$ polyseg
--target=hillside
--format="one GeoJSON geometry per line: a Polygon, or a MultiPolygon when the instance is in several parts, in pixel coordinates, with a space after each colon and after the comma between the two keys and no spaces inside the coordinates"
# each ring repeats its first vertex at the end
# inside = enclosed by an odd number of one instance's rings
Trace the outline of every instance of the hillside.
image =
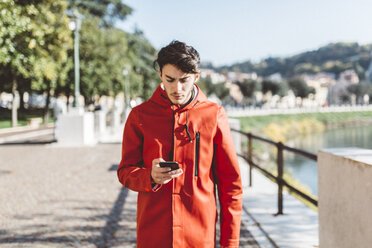
{"type": "MultiPolygon", "coordinates": [[[[289,77],[303,73],[314,73],[322,71],[338,74],[347,69],[354,69],[362,81],[365,77],[365,72],[370,64],[371,56],[372,44],[360,45],[357,43],[343,43],[332,43],[315,50],[301,53],[287,58],[275,57],[270,57],[265,59],[258,63],[253,63],[249,61],[234,64],[226,66],[222,66],[214,69],[219,72],[226,71],[238,71],[247,73],[254,72],[261,76],[267,76],[279,72],[285,77],[289,77]]],[[[212,68],[212,64],[206,64],[206,67],[212,68]]]]}

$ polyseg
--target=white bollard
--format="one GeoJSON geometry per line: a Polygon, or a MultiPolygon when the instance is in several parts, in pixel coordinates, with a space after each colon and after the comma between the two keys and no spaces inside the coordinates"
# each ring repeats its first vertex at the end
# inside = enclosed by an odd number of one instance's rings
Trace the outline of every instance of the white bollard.
{"type": "Polygon", "coordinates": [[[95,123],[95,133],[99,136],[103,135],[106,131],[106,112],[102,110],[98,110],[100,111],[95,111],[94,115],[95,119],[94,121],[95,123]]]}
{"type": "Polygon", "coordinates": [[[66,146],[76,146],[93,145],[97,143],[94,132],[94,113],[90,112],[81,113],[81,111],[72,111],[74,112],[59,115],[56,125],[55,130],[55,136],[59,145],[66,146]]]}

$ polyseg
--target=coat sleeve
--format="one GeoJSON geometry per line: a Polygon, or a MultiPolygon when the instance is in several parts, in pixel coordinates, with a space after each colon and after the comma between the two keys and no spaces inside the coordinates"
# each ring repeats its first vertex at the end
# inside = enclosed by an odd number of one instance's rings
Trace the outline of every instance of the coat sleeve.
{"type": "Polygon", "coordinates": [[[221,246],[230,247],[238,247],[239,244],[242,204],[242,188],[241,179],[237,156],[235,151],[228,121],[224,108],[220,106],[218,113],[216,134],[214,140],[215,149],[214,158],[215,173],[220,205],[220,213],[221,237],[220,242],[221,246]]]}
{"type": "Polygon", "coordinates": [[[143,161],[143,134],[140,127],[141,123],[140,123],[138,114],[135,108],[130,113],[126,122],[123,134],[122,150],[122,154],[121,161],[118,168],[117,172],[118,178],[122,185],[134,191],[138,192],[143,191],[148,192],[153,191],[151,183],[151,168],[145,168],[143,161]]]}

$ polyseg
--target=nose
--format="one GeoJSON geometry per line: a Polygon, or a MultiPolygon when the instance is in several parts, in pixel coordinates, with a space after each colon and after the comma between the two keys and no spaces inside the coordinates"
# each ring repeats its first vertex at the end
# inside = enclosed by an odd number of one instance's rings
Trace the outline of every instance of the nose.
{"type": "Polygon", "coordinates": [[[176,88],[177,86],[176,90],[177,88],[177,92],[181,92],[182,90],[182,83],[178,81],[177,84],[176,88]]]}

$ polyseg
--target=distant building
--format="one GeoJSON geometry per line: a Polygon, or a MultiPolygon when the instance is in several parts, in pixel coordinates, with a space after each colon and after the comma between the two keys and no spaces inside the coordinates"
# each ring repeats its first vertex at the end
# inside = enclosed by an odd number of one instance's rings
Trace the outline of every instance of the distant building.
{"type": "Polygon", "coordinates": [[[227,80],[228,80],[232,82],[248,80],[257,80],[258,78],[257,74],[255,72],[251,73],[232,72],[229,72],[226,74],[227,80]]]}
{"type": "Polygon", "coordinates": [[[335,75],[331,73],[319,72],[321,73],[313,74],[305,74],[301,75],[301,77],[306,83],[309,87],[313,87],[314,88],[316,93],[313,96],[314,105],[319,106],[323,106],[329,103],[327,103],[327,102],[329,87],[336,84],[335,75]]]}
{"type": "MultiPolygon", "coordinates": [[[[213,84],[222,83],[224,82],[226,87],[230,90],[230,95],[231,99],[237,103],[239,103],[243,100],[243,96],[239,88],[236,84],[232,84],[233,80],[227,76],[223,74],[213,71],[215,70],[207,69],[201,69],[200,76],[201,78],[205,78],[210,77],[213,84]]],[[[231,73],[230,76],[232,75],[231,73]]]]}
{"type": "Polygon", "coordinates": [[[357,74],[352,68],[341,73],[339,77],[338,81],[345,81],[351,84],[355,84],[359,83],[359,78],[357,74]]]}
{"type": "Polygon", "coordinates": [[[214,70],[208,69],[201,69],[201,70],[200,74],[201,78],[205,78],[209,76],[210,77],[213,84],[221,83],[222,82],[226,82],[227,80],[226,76],[220,73],[215,72],[214,70]]]}
{"type": "Polygon", "coordinates": [[[354,70],[350,69],[345,71],[340,74],[339,78],[336,82],[336,84],[330,86],[329,89],[328,98],[328,102],[331,104],[339,105],[344,104],[349,101],[346,99],[350,97],[350,93],[348,91],[348,87],[351,85],[360,83],[359,82],[359,78],[357,74],[354,70]]]}

